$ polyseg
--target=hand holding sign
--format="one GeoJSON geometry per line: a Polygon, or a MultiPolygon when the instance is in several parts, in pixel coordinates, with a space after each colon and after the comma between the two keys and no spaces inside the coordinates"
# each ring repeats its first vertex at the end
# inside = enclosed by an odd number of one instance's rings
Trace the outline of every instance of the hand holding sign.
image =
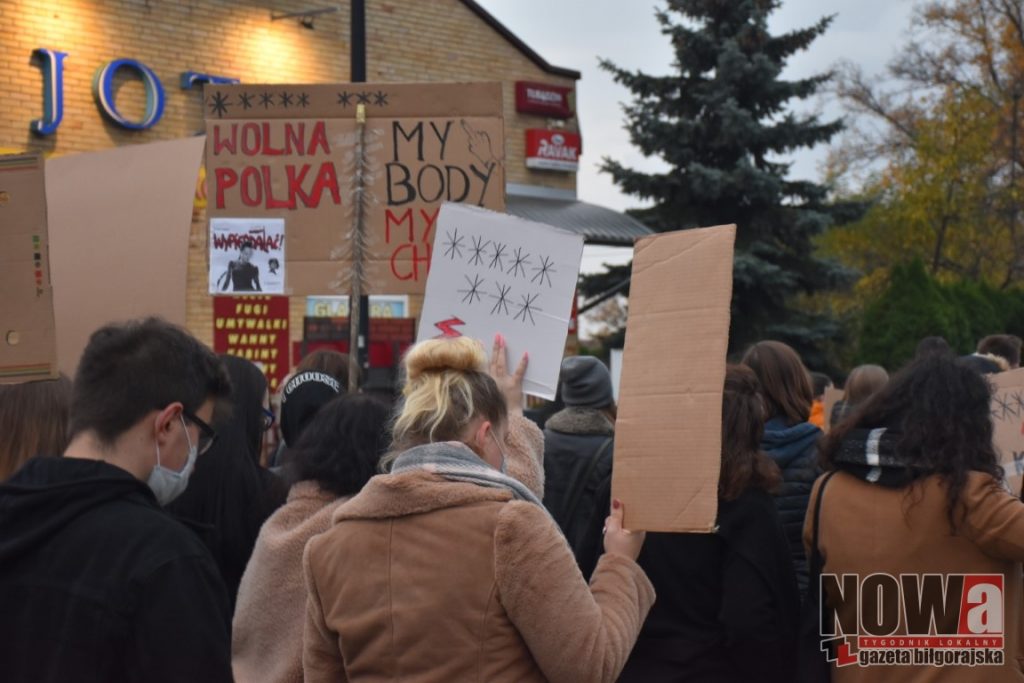
{"type": "Polygon", "coordinates": [[[505,397],[509,415],[521,415],[523,400],[523,379],[525,375],[528,363],[528,353],[524,353],[513,374],[508,375],[508,355],[503,335],[497,334],[495,339],[490,361],[490,373],[505,397]]]}

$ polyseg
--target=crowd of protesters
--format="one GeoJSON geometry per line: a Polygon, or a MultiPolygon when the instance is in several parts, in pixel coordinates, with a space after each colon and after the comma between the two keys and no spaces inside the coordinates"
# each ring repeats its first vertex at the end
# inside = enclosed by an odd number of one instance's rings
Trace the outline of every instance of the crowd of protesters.
{"type": "MultiPolygon", "coordinates": [[[[524,414],[522,382],[528,359],[510,359],[499,335],[490,350],[467,338],[422,341],[407,352],[397,401],[375,392],[349,392],[348,357],[331,350],[308,355],[272,397],[262,371],[247,360],[217,356],[180,327],[148,319],[104,327],[91,336],[74,377],[0,387],[0,635],[3,681],[241,681],[629,681],[1024,681],[1023,502],[1007,488],[993,441],[990,375],[1020,367],[1021,339],[1003,333],[981,339],[974,354],[958,357],[940,337],[922,339],[915,358],[900,370],[865,364],[850,371],[839,394],[829,376],[809,371],[793,348],[770,339],[750,346],[725,369],[720,425],[721,449],[716,526],[712,534],[646,533],[623,529],[624,505],[611,494],[617,407],[608,368],[596,357],[565,358],[555,402],[524,414]],[[1000,636],[1001,658],[994,666],[850,666],[847,645],[828,641],[821,615],[863,631],[864,616],[833,581],[821,592],[821,576],[919,576],[1001,576],[1000,611],[981,620],[1000,636]]],[[[937,609],[929,634],[957,633],[966,615],[937,609]]],[[[886,635],[919,635],[904,624],[886,635]]]]}

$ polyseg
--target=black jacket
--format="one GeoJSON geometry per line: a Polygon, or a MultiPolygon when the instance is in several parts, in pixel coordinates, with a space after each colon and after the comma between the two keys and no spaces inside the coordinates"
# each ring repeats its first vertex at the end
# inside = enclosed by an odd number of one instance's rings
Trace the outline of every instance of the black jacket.
{"type": "Polygon", "coordinates": [[[749,490],[733,501],[719,501],[717,534],[648,533],[638,561],[654,585],[657,597],[621,676],[620,683],[743,682],[789,683],[794,680],[795,646],[798,622],[799,598],[787,543],[771,496],[762,490],[749,490]]]}
{"type": "Polygon", "coordinates": [[[791,556],[801,595],[807,592],[808,572],[807,561],[802,538],[803,527],[811,490],[820,470],[817,464],[817,444],[823,432],[809,421],[790,426],[779,418],[773,418],[766,423],[764,436],[762,440],[762,449],[779,466],[783,479],[781,487],[775,495],[776,508],[790,546],[791,556]]]}
{"type": "Polygon", "coordinates": [[[67,458],[35,458],[0,487],[0,639],[4,653],[0,678],[7,683],[80,683],[230,681],[230,616],[225,588],[206,549],[196,536],[161,510],[148,486],[118,467],[101,462],[67,458]]]}
{"type": "Polygon", "coordinates": [[[545,471],[544,504],[564,533],[585,578],[590,577],[603,550],[602,530],[610,505],[613,446],[613,425],[599,410],[585,408],[569,407],[557,413],[547,420],[544,432],[545,440],[544,467],[545,471]]]}

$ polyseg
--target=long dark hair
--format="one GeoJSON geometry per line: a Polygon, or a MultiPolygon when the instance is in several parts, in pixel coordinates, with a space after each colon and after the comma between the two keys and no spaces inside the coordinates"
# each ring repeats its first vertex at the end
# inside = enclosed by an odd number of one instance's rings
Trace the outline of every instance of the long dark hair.
{"type": "Polygon", "coordinates": [[[286,452],[284,470],[287,479],[291,482],[314,480],[321,488],[340,496],[356,494],[376,472],[380,458],[389,444],[388,423],[390,415],[389,406],[375,397],[359,394],[342,394],[323,406],[303,431],[297,443],[286,452]]]}
{"type": "Polygon", "coordinates": [[[719,496],[724,500],[734,500],[751,488],[773,491],[781,481],[781,474],[776,464],[760,450],[760,443],[763,437],[765,417],[765,405],[758,379],[752,369],[742,365],[730,365],[726,367],[722,412],[722,452],[719,485],[719,496]]]}
{"type": "Polygon", "coordinates": [[[797,353],[786,344],[776,341],[761,341],[750,347],[744,355],[741,362],[755,372],[765,398],[768,411],[767,418],[782,418],[789,426],[808,421],[814,397],[810,376],[797,353]]]}
{"type": "Polygon", "coordinates": [[[834,469],[841,443],[852,429],[888,428],[899,435],[897,453],[907,464],[907,473],[914,482],[931,475],[940,475],[947,485],[947,512],[952,528],[958,527],[957,512],[962,506],[960,499],[969,471],[980,471],[1000,480],[1003,474],[993,443],[993,430],[990,414],[991,387],[983,377],[952,356],[926,355],[912,362],[893,376],[885,386],[819,442],[822,464],[828,469],[834,469]]]}

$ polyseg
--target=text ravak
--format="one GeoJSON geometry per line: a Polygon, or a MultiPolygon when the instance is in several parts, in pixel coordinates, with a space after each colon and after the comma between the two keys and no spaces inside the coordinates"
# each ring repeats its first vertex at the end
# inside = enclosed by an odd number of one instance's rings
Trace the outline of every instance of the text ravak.
{"type": "MultiPolygon", "coordinates": [[[[386,163],[386,205],[399,206],[417,201],[432,203],[437,201],[470,202],[482,206],[496,164],[469,164],[468,172],[459,166],[444,163],[447,143],[455,121],[447,120],[441,127],[432,121],[426,129],[421,121],[406,132],[399,120],[391,123],[393,158],[386,163]],[[442,164],[425,163],[424,147],[428,144],[436,147],[436,153],[429,156],[442,164]],[[402,153],[411,148],[415,150],[415,167],[410,156],[402,153]]],[[[313,160],[304,163],[297,160],[295,164],[277,165],[248,165],[239,171],[233,168],[221,167],[213,169],[215,207],[225,209],[227,192],[237,192],[242,205],[270,209],[317,208],[326,192],[334,205],[342,204],[337,167],[332,160],[313,160]],[[280,181],[274,182],[283,167],[286,190],[275,195],[274,187],[281,187],[280,181]]],[[[286,122],[276,130],[269,122],[219,123],[213,125],[213,156],[284,156],[301,157],[332,156],[324,120],[312,122],[286,122]]]]}

